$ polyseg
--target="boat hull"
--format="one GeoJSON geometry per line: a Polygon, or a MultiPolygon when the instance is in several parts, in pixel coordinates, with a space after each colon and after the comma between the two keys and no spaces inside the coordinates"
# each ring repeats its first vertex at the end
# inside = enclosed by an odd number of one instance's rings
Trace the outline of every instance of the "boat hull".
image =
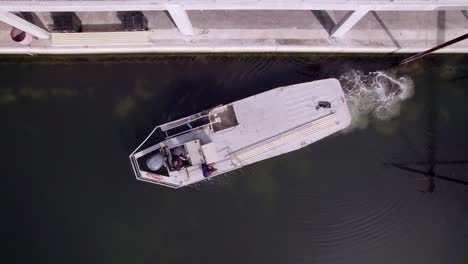
{"type": "Polygon", "coordinates": [[[160,130],[164,138],[161,142],[145,148],[141,145],[130,156],[137,179],[176,188],[188,185],[238,169],[244,166],[293,151],[307,146],[321,139],[339,131],[349,126],[351,119],[341,86],[337,79],[327,79],[281,87],[237,101],[227,105],[218,107],[156,127],[147,139],[151,138],[155,131],[160,130]],[[168,164],[168,175],[154,177],[154,172],[144,170],[137,164],[143,164],[137,159],[143,159],[155,151],[161,152],[163,148],[174,149],[182,147],[187,153],[190,158],[190,164],[182,170],[170,170],[172,165],[168,164]],[[208,165],[216,169],[209,174],[204,176],[202,167],[208,165]]]}

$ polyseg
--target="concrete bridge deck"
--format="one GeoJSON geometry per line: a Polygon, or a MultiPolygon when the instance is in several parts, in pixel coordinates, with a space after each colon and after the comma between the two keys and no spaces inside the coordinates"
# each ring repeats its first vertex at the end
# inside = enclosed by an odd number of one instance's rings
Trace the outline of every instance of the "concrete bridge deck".
{"type": "MultiPolygon", "coordinates": [[[[230,1],[168,1],[133,1],[4,1],[0,2],[0,54],[46,54],[175,52],[368,52],[377,53],[400,52],[419,52],[464,34],[468,32],[468,1],[449,0],[442,2],[429,0],[395,1],[378,0],[374,1],[354,0],[343,1],[339,0],[331,1],[317,0],[305,1],[316,5],[307,5],[302,1],[285,0],[281,1],[250,1],[246,0],[230,1]],[[53,33],[50,11],[74,11],[83,23],[83,33],[53,33]],[[135,32],[122,32],[117,15],[118,10],[142,10],[148,20],[150,29],[147,33],[135,32]],[[24,46],[11,40],[10,35],[12,24],[38,37],[30,45],[24,46]],[[35,22],[31,23],[13,15],[21,12],[35,12],[35,22]],[[121,31],[117,34],[108,34],[121,31]]],[[[438,51],[452,53],[468,53],[468,40],[438,51]]]]}

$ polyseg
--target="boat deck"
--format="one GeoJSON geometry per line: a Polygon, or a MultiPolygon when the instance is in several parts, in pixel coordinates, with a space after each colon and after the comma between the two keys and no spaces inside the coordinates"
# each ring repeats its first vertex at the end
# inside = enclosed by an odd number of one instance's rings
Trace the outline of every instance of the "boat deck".
{"type": "Polygon", "coordinates": [[[209,163],[202,159],[199,163],[179,171],[170,172],[170,177],[163,178],[165,182],[179,187],[191,184],[205,179],[201,167],[201,163],[208,163],[218,170],[209,176],[216,176],[239,168],[243,166],[299,149],[347,127],[351,121],[349,111],[339,81],[335,79],[317,81],[299,84],[278,88],[240,100],[226,106],[220,106],[209,111],[210,124],[191,130],[186,133],[167,139],[163,143],[170,148],[198,140],[201,153],[204,146],[210,145],[216,155],[210,158],[209,163]]]}

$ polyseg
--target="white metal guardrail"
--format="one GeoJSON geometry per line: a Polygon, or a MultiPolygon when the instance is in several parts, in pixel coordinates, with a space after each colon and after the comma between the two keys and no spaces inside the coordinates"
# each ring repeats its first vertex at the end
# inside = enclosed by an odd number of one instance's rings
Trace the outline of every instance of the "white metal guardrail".
{"type": "Polygon", "coordinates": [[[95,46],[122,46],[147,45],[151,44],[148,31],[133,31],[129,32],[94,32],[72,33],[51,33],[51,42],[52,46],[57,47],[72,47],[95,46]]]}
{"type": "Polygon", "coordinates": [[[21,12],[45,12],[50,11],[55,12],[66,11],[81,12],[86,11],[90,12],[95,11],[128,11],[139,10],[143,11],[150,10],[167,10],[169,5],[173,6],[176,5],[185,10],[353,10],[364,7],[373,10],[399,11],[404,10],[433,10],[437,9],[441,10],[445,9],[450,10],[459,9],[461,10],[468,5],[466,0],[359,0],[254,0],[158,0],[82,0],[78,1],[56,0],[2,0],[0,3],[0,11],[21,12]]]}

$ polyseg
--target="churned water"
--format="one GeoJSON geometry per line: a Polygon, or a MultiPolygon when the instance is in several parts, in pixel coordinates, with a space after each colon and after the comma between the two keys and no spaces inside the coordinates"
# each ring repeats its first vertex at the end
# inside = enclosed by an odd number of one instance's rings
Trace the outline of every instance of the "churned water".
{"type": "Polygon", "coordinates": [[[5,57],[0,59],[0,108],[3,184],[3,240],[7,242],[6,257],[8,263],[343,263],[468,263],[468,186],[436,178],[433,190],[422,172],[434,171],[439,175],[467,181],[468,139],[468,59],[461,55],[434,55],[400,68],[392,67],[405,56],[323,55],[295,55],[142,56],[46,58],[5,57]],[[193,186],[176,190],[136,181],[127,157],[156,125],[218,105],[227,103],[281,86],[325,78],[336,78],[340,80],[353,116],[352,129],[327,138],[298,151],[258,163],[193,186]]]}
{"type": "Polygon", "coordinates": [[[393,74],[382,71],[371,72],[366,74],[360,71],[353,70],[342,75],[339,79],[343,86],[352,118],[352,124],[349,129],[358,128],[363,128],[367,127],[370,118],[376,118],[382,120],[387,120],[399,116],[402,103],[413,95],[414,91],[413,82],[409,76],[397,77],[393,74]]]}

